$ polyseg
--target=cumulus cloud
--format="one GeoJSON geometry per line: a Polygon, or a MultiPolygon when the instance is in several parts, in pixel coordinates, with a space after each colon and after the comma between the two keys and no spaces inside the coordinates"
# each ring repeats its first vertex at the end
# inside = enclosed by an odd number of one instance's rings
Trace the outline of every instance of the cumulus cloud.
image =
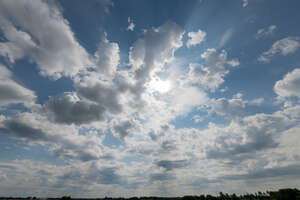
{"type": "Polygon", "coordinates": [[[205,40],[206,34],[206,32],[205,32],[200,29],[196,32],[189,32],[188,35],[189,38],[186,44],[187,47],[189,48],[189,47],[197,45],[201,43],[205,40]]]}
{"type": "Polygon", "coordinates": [[[122,140],[131,133],[136,131],[137,127],[138,129],[137,124],[138,122],[135,120],[128,120],[120,121],[114,120],[112,123],[112,131],[114,135],[122,140]]]}
{"type": "Polygon", "coordinates": [[[52,97],[47,101],[44,108],[48,111],[55,122],[60,123],[72,124],[72,123],[80,125],[81,124],[88,123],[94,121],[103,120],[104,116],[105,108],[98,104],[82,100],[75,93],[67,92],[62,94],[52,97]]]}
{"type": "Polygon", "coordinates": [[[21,113],[16,116],[12,117],[7,117],[1,118],[0,123],[0,132],[3,134],[7,134],[16,138],[24,140],[31,144],[50,145],[48,146],[50,153],[56,156],[68,160],[79,160],[84,162],[92,160],[104,159],[109,158],[106,154],[110,154],[101,145],[101,138],[99,138],[97,134],[93,133],[87,134],[87,136],[79,135],[77,127],[71,126],[67,126],[55,124],[50,122],[43,116],[37,114],[31,113],[21,113]]]}
{"type": "Polygon", "coordinates": [[[219,52],[215,49],[207,49],[200,57],[204,59],[205,63],[205,65],[192,63],[189,67],[189,81],[190,81],[195,85],[201,88],[205,89],[214,90],[218,88],[224,81],[224,77],[230,72],[226,69],[226,65],[234,66],[238,66],[240,62],[236,59],[230,60],[227,59],[227,53],[224,49],[220,52],[219,52]]]}
{"type": "Polygon", "coordinates": [[[237,122],[233,122],[228,126],[219,130],[221,134],[215,138],[215,143],[211,146],[207,148],[206,152],[207,158],[222,159],[227,159],[235,161],[240,161],[248,158],[253,153],[266,149],[278,147],[278,144],[275,139],[286,129],[290,122],[288,122],[286,116],[280,115],[276,114],[258,114],[246,117],[237,122]]]}
{"type": "Polygon", "coordinates": [[[0,2],[0,8],[1,18],[0,23],[2,32],[7,41],[7,42],[0,42],[0,54],[3,56],[7,56],[12,63],[19,59],[27,57],[32,61],[36,63],[42,75],[49,76],[56,79],[62,76],[73,76],[88,66],[92,66],[88,55],[84,48],[77,42],[71,29],[67,21],[63,17],[59,9],[53,4],[50,5],[43,1],[25,1],[23,0],[15,2],[5,0],[0,2]]]}
{"type": "Polygon", "coordinates": [[[13,80],[11,71],[6,68],[5,66],[1,65],[0,66],[0,106],[19,103],[23,104],[28,107],[32,107],[35,103],[36,97],[34,92],[26,88],[13,80]]]}
{"type": "Polygon", "coordinates": [[[262,37],[266,37],[273,34],[277,29],[278,29],[276,25],[270,25],[269,27],[265,28],[259,29],[256,34],[256,38],[258,39],[262,37]]]}
{"type": "Polygon", "coordinates": [[[241,97],[244,96],[240,93],[236,93],[231,99],[224,98],[212,99],[211,98],[207,105],[210,108],[209,113],[214,113],[218,114],[218,115],[230,120],[238,120],[247,115],[246,108],[249,106],[257,106],[261,105],[264,101],[264,98],[258,98],[251,100],[245,100],[241,97]]]}
{"type": "Polygon", "coordinates": [[[113,82],[104,81],[97,78],[101,77],[96,72],[92,72],[92,73],[82,77],[82,79],[75,80],[75,85],[76,91],[72,92],[67,92],[49,98],[49,100],[45,103],[44,108],[48,114],[49,118],[58,123],[73,124],[81,125],[82,124],[88,124],[92,122],[106,120],[109,114],[116,114],[121,113],[123,109],[123,105],[120,98],[123,92],[118,86],[118,85],[113,82]]]}
{"type": "Polygon", "coordinates": [[[99,45],[97,51],[96,50],[95,55],[96,61],[95,59],[97,73],[98,72],[103,75],[106,76],[112,76],[116,71],[119,64],[120,59],[119,52],[119,47],[117,43],[109,42],[106,37],[107,37],[107,34],[105,33],[103,38],[99,45]]]}
{"type": "Polygon", "coordinates": [[[282,98],[295,96],[300,98],[300,87],[299,89],[300,81],[300,69],[298,68],[286,74],[282,80],[277,81],[274,87],[274,90],[277,95],[282,98]]]}
{"type": "Polygon", "coordinates": [[[283,55],[284,56],[291,54],[297,51],[297,50],[300,46],[299,37],[288,37],[284,38],[275,42],[268,51],[263,52],[263,53],[258,59],[258,61],[266,63],[270,62],[270,60],[274,55],[279,54],[283,55]]]}
{"type": "MultiPolygon", "coordinates": [[[[57,188],[76,187],[83,185],[88,192],[111,187],[115,190],[123,187],[128,187],[128,183],[141,182],[134,190],[149,191],[148,184],[155,182],[173,181],[188,188],[186,181],[192,180],[197,173],[203,175],[202,179],[206,184],[220,179],[229,180],[236,180],[247,177],[246,173],[239,171],[244,176],[231,178],[223,175],[236,172],[238,167],[231,165],[234,161],[241,163],[240,168],[248,169],[248,160],[255,159],[266,151],[278,149],[281,141],[277,139],[282,132],[299,121],[300,108],[295,106],[272,114],[259,114],[247,116],[244,111],[248,105],[260,105],[265,99],[244,100],[242,94],[236,94],[231,99],[225,98],[210,99],[209,93],[219,88],[229,71],[240,64],[239,59],[229,59],[226,50],[208,49],[201,55],[202,62],[189,64],[187,69],[175,73],[176,69],[171,61],[175,60],[174,52],[182,46],[182,37],[184,32],[178,25],[169,21],[158,27],[145,30],[143,37],[134,42],[130,49],[128,67],[120,66],[120,49],[117,43],[108,41],[107,36],[103,37],[96,51],[88,61],[93,63],[93,67],[73,69],[71,73],[64,69],[60,70],[60,64],[54,66],[53,72],[41,66],[44,62],[31,55],[39,54],[31,49],[47,47],[34,31],[29,31],[25,25],[10,25],[18,37],[1,43],[3,46],[1,54],[7,56],[10,62],[27,57],[38,64],[41,71],[45,71],[45,75],[57,78],[61,76],[73,76],[74,91],[53,96],[43,105],[44,113],[20,113],[15,116],[0,116],[0,132],[31,144],[43,145],[53,155],[67,161],[67,165],[59,168],[56,173],[48,169],[43,170],[45,182],[57,188]],[[207,113],[213,112],[229,121],[228,124],[216,124],[210,123],[202,129],[184,127],[180,128],[170,125],[179,118],[194,115],[192,119],[197,123],[204,119],[193,109],[199,106],[207,113]],[[171,86],[165,94],[147,90],[151,80],[160,80],[159,73],[165,74],[171,86]],[[123,145],[119,148],[105,146],[103,139],[110,136],[104,134],[110,130],[112,135],[120,139],[123,145]],[[102,125],[108,129],[103,128],[103,134],[98,128],[102,125]],[[229,161],[225,166],[223,160],[229,161]],[[99,126],[93,126],[92,121],[99,126]]],[[[294,70],[275,84],[274,91],[281,97],[297,96],[298,71],[294,70]]],[[[82,49],[72,34],[66,20],[59,30],[69,29],[65,42],[69,44],[68,48],[75,48],[82,49]],[[66,42],[73,38],[73,43],[66,42]]],[[[189,47],[199,44],[205,40],[206,33],[200,30],[189,34],[189,47]]],[[[58,12],[55,19],[48,19],[55,24],[63,17],[56,6],[37,1],[48,12],[58,12]]],[[[6,80],[11,78],[11,72],[0,67],[0,77],[6,80]]],[[[54,53],[59,46],[53,42],[53,49],[46,54],[54,53]]],[[[232,35],[230,31],[224,37],[224,45],[232,35]]],[[[71,52],[70,57],[75,57],[74,65],[78,57],[71,52]]],[[[291,168],[293,174],[298,172],[291,168]]],[[[57,60],[50,64],[56,64],[57,60]]]]}
{"type": "Polygon", "coordinates": [[[99,81],[92,81],[90,82],[84,82],[78,83],[76,84],[77,94],[81,97],[85,99],[95,103],[102,107],[111,113],[116,114],[121,112],[122,110],[122,105],[120,104],[119,97],[120,92],[118,88],[113,84],[103,82],[99,81]]]}
{"type": "Polygon", "coordinates": [[[170,61],[173,57],[175,50],[182,46],[182,37],[184,32],[176,23],[169,21],[157,28],[153,28],[145,31],[144,34],[144,38],[137,40],[130,49],[129,56],[129,60],[135,72],[135,78],[139,81],[145,82],[145,80],[149,79],[149,75],[153,69],[158,69],[163,66],[166,62],[170,61]]]}
{"type": "Polygon", "coordinates": [[[241,98],[225,99],[227,98],[220,98],[211,101],[210,104],[212,111],[218,114],[218,115],[226,117],[228,119],[238,119],[244,115],[245,115],[244,110],[245,107],[247,102],[242,100],[241,98]]]}
{"type": "Polygon", "coordinates": [[[7,133],[13,135],[17,137],[24,138],[35,141],[35,140],[39,141],[44,140],[48,139],[47,138],[46,134],[40,129],[38,128],[31,127],[27,125],[23,122],[12,120],[8,120],[4,121],[0,130],[1,130],[1,132],[7,133]]]}
{"type": "Polygon", "coordinates": [[[134,31],[135,25],[133,22],[133,21],[129,16],[128,19],[128,25],[127,30],[130,31],[134,31]]]}

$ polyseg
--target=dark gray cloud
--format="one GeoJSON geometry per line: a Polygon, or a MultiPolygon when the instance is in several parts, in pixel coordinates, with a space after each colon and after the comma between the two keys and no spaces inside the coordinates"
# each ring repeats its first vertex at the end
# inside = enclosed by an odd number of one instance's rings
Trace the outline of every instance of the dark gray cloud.
{"type": "Polygon", "coordinates": [[[0,127],[0,133],[4,133],[13,135],[13,136],[27,139],[37,141],[43,141],[48,140],[47,134],[42,130],[37,128],[34,128],[22,122],[18,121],[11,120],[7,120],[6,122],[5,120],[2,127],[0,127]]]}
{"type": "Polygon", "coordinates": [[[55,185],[57,187],[63,187],[64,185],[68,185],[70,184],[75,185],[79,185],[83,187],[87,187],[89,185],[97,183],[97,184],[110,185],[119,185],[126,186],[127,182],[126,177],[119,175],[117,171],[119,169],[116,167],[101,167],[93,161],[91,164],[87,166],[83,169],[79,168],[73,168],[66,170],[63,174],[58,177],[56,182],[55,185]]]}
{"type": "Polygon", "coordinates": [[[100,106],[104,108],[108,111],[114,114],[120,113],[122,110],[122,106],[119,101],[119,96],[120,90],[119,92],[118,88],[114,88],[114,86],[106,86],[102,84],[98,83],[97,84],[91,85],[82,85],[78,84],[76,87],[78,96],[85,98],[96,103],[100,106]]]}
{"type": "Polygon", "coordinates": [[[95,103],[91,103],[86,101],[80,100],[75,93],[63,93],[63,94],[52,97],[46,102],[45,106],[46,110],[50,112],[55,122],[62,123],[71,124],[73,123],[78,125],[94,121],[103,120],[104,116],[105,108],[95,103]]]}
{"type": "Polygon", "coordinates": [[[10,119],[2,121],[0,125],[0,133],[9,135],[13,136],[17,138],[25,139],[26,141],[31,142],[43,144],[50,144],[50,153],[57,157],[63,158],[69,160],[80,160],[84,162],[87,161],[101,159],[106,159],[104,155],[99,154],[99,148],[94,144],[88,148],[86,148],[87,144],[91,145],[91,142],[84,138],[79,137],[71,139],[67,136],[62,135],[57,133],[53,133],[56,129],[53,127],[49,127],[52,125],[48,123],[49,128],[52,132],[48,132],[42,128],[37,128],[32,121],[26,124],[23,119],[22,121],[16,117],[16,119],[10,119]]]}
{"type": "MultiPolygon", "coordinates": [[[[83,162],[85,162],[99,159],[99,155],[86,151],[86,149],[82,149],[79,147],[74,146],[71,144],[72,145],[65,144],[60,148],[56,148],[51,151],[51,154],[57,157],[69,160],[79,160],[83,162]]],[[[84,148],[83,146],[82,148],[84,148]]]]}
{"type": "Polygon", "coordinates": [[[134,128],[134,125],[132,121],[127,120],[122,122],[121,122],[117,124],[114,124],[112,128],[113,128],[113,132],[118,134],[118,137],[123,140],[128,134],[130,134],[131,129],[134,128]]]}
{"type": "Polygon", "coordinates": [[[155,163],[158,167],[162,167],[168,171],[171,170],[179,168],[183,168],[188,166],[191,163],[187,160],[161,160],[155,163]]]}
{"type": "Polygon", "coordinates": [[[201,178],[197,178],[197,179],[187,184],[188,185],[194,188],[209,188],[211,183],[212,184],[220,183],[224,180],[216,178],[210,178],[212,179],[201,177],[201,178]]]}
{"type": "Polygon", "coordinates": [[[114,168],[105,168],[96,172],[96,174],[94,174],[97,178],[97,182],[101,184],[122,184],[124,181],[122,177],[115,171],[118,169],[114,168]]]}
{"type": "Polygon", "coordinates": [[[160,181],[164,181],[176,179],[176,178],[173,174],[167,173],[152,173],[150,176],[150,180],[151,182],[160,181]]]}
{"type": "Polygon", "coordinates": [[[226,141],[225,137],[219,137],[217,141],[220,146],[220,147],[215,146],[207,150],[206,153],[207,158],[220,159],[226,159],[239,160],[248,159],[250,155],[244,155],[265,149],[278,147],[278,145],[270,135],[267,135],[263,133],[254,133],[251,139],[245,143],[236,143],[228,144],[224,141],[226,141]]]}
{"type": "Polygon", "coordinates": [[[167,140],[163,141],[161,145],[162,151],[163,151],[167,152],[172,151],[177,149],[175,142],[171,140],[167,140]]]}

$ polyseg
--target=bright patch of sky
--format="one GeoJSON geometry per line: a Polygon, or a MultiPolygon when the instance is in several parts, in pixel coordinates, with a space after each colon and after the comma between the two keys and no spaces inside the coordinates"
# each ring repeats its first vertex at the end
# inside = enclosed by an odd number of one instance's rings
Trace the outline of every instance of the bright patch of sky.
{"type": "Polygon", "coordinates": [[[1,0],[0,8],[0,196],[65,196],[80,197],[176,195],[227,192],[241,193],[268,190],[285,187],[299,187],[300,165],[300,149],[298,144],[300,128],[300,28],[298,23],[300,2],[295,0],[288,1],[232,0],[225,1],[137,0],[124,1],[102,0],[79,1],[1,0]],[[22,187],[19,182],[27,182],[22,187]]]}

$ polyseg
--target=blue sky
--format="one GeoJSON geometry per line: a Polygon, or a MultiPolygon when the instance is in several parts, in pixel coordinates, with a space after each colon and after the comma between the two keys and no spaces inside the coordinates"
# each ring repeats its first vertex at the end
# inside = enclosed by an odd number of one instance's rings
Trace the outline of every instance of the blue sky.
{"type": "Polygon", "coordinates": [[[73,197],[136,196],[177,196],[220,192],[241,193],[270,190],[287,187],[299,187],[300,165],[299,143],[300,123],[300,53],[299,1],[259,0],[232,0],[228,1],[206,0],[191,1],[175,0],[135,0],[123,1],[101,0],[81,1],[1,0],[0,8],[0,196],[58,196],[69,195],[73,197]]]}

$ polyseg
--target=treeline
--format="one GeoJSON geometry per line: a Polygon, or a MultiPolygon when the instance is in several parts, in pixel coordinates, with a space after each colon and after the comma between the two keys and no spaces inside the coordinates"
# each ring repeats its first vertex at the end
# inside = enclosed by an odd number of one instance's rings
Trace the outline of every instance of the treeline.
{"type": "Polygon", "coordinates": [[[107,200],[300,200],[300,191],[297,189],[281,189],[277,191],[258,192],[254,194],[246,194],[242,195],[230,194],[223,194],[221,191],[218,196],[208,195],[193,196],[173,197],[143,197],[137,198],[139,197],[133,197],[128,199],[122,198],[104,198],[107,200]]]}
{"type": "MultiPolygon", "coordinates": [[[[217,196],[209,195],[192,196],[174,197],[142,197],[120,198],[112,198],[108,197],[102,198],[87,199],[87,198],[82,199],[76,198],[71,198],[71,196],[66,196],[59,198],[48,198],[45,200],[101,200],[300,200],[300,191],[297,189],[281,189],[277,191],[258,192],[254,194],[246,194],[242,195],[230,194],[225,194],[221,192],[217,196]]],[[[0,197],[0,200],[26,200],[24,199],[37,200],[42,198],[30,197],[26,198],[4,197],[0,197]]]]}

